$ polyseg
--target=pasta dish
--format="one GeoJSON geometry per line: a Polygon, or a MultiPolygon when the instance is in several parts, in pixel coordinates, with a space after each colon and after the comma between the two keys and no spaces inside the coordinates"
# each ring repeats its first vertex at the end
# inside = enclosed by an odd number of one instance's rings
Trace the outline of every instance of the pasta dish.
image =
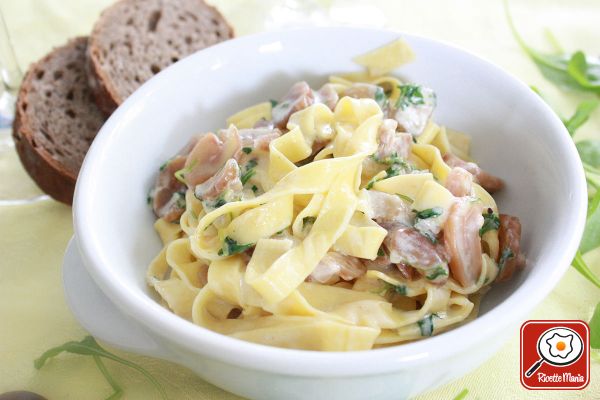
{"type": "Polygon", "coordinates": [[[196,135],[178,153],[162,165],[148,199],[158,219],[154,225],[165,246],[148,267],[147,281],[163,304],[178,315],[204,328],[246,341],[288,348],[331,351],[364,350],[412,341],[438,334],[475,318],[480,299],[493,282],[505,280],[526,263],[520,251],[521,227],[518,218],[500,213],[491,194],[503,188],[503,181],[480,168],[469,156],[470,137],[432,121],[437,99],[433,89],[390,76],[389,72],[414,57],[409,47],[400,39],[355,59],[366,71],[333,76],[317,91],[304,82],[295,83],[281,99],[256,104],[229,117],[226,129],[196,135]]]}

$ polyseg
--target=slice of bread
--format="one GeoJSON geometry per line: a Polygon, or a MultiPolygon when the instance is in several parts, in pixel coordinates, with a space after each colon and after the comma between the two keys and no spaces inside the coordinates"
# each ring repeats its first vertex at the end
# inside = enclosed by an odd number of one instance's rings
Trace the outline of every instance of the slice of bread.
{"type": "Polygon", "coordinates": [[[120,0],[103,12],[92,30],[88,50],[88,79],[97,105],[107,116],[144,82],[163,69],[182,58],[196,51],[233,37],[233,30],[221,14],[202,0],[120,0]]]}
{"type": "Polygon", "coordinates": [[[66,45],[56,48],[37,63],[32,64],[24,78],[19,91],[13,128],[13,135],[17,151],[24,167],[41,189],[55,199],[71,205],[77,176],[85,155],[93,139],[105,120],[104,116],[94,104],[88,87],[85,67],[87,38],[81,37],[69,41],[66,45]]]}

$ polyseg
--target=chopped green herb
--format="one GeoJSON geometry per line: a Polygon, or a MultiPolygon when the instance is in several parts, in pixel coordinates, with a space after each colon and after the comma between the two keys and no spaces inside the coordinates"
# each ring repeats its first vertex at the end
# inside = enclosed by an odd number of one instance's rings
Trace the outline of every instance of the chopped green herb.
{"type": "Polygon", "coordinates": [[[427,280],[434,280],[442,276],[448,276],[448,270],[442,266],[438,265],[430,274],[426,275],[427,280]]]}
{"type": "Polygon", "coordinates": [[[390,284],[390,288],[393,292],[403,296],[406,296],[407,292],[407,287],[404,285],[394,285],[390,284]]]}
{"type": "Polygon", "coordinates": [[[509,259],[514,257],[514,254],[510,248],[506,248],[502,251],[498,265],[498,268],[500,272],[502,271],[505,265],[508,260],[509,259]]]}
{"type": "Polygon", "coordinates": [[[161,171],[161,172],[165,170],[165,169],[168,165],[170,161],[171,160],[168,160],[166,161],[160,166],[159,171],[161,171]]]}
{"type": "Polygon", "coordinates": [[[114,354],[109,352],[100,346],[92,336],[87,336],[80,342],[70,341],[61,345],[48,350],[33,362],[36,369],[40,370],[49,359],[57,356],[63,352],[88,356],[92,356],[96,364],[103,375],[112,388],[114,392],[108,399],[119,399],[123,392],[120,386],[109,373],[101,358],[108,359],[124,365],[137,371],[143,375],[159,392],[162,399],[167,399],[166,392],[160,383],[146,370],[137,364],[122,358],[114,354]]]}
{"type": "Polygon", "coordinates": [[[258,191],[258,187],[256,185],[252,185],[251,189],[254,193],[255,195],[258,191]]]}
{"type": "Polygon", "coordinates": [[[252,148],[250,147],[243,147],[242,150],[245,154],[248,154],[252,152],[252,148]]]}
{"type": "Polygon", "coordinates": [[[480,236],[483,236],[487,232],[493,230],[498,230],[500,225],[500,221],[498,215],[494,213],[491,209],[488,209],[488,212],[483,214],[484,222],[482,226],[479,231],[480,236]]]}
{"type": "Polygon", "coordinates": [[[466,388],[462,390],[453,400],[464,400],[467,396],[469,392],[466,388]]]}
{"type": "Polygon", "coordinates": [[[403,194],[397,193],[395,194],[403,200],[412,203],[414,202],[414,199],[410,198],[410,197],[403,194]]]}
{"type": "Polygon", "coordinates": [[[375,93],[375,100],[379,106],[382,110],[387,106],[388,102],[388,98],[385,93],[384,89],[381,87],[377,86],[375,93]]]}
{"type": "Polygon", "coordinates": [[[245,171],[241,176],[240,179],[242,183],[242,185],[245,185],[251,177],[255,175],[256,171],[255,172],[255,168],[257,165],[257,161],[256,159],[252,159],[246,164],[245,171]]]}
{"type": "Polygon", "coordinates": [[[192,171],[195,166],[196,166],[198,160],[194,160],[191,164],[190,166],[182,168],[174,173],[175,178],[184,184],[187,184],[185,180],[185,175],[192,171]]]}
{"type": "Polygon", "coordinates": [[[376,162],[381,164],[388,165],[388,168],[384,171],[386,172],[386,176],[380,179],[372,178],[368,183],[366,187],[367,190],[370,190],[377,181],[385,179],[402,174],[410,173],[413,169],[413,167],[403,159],[396,154],[398,153],[393,153],[389,156],[384,158],[380,158],[374,154],[369,157],[376,162]]]}
{"type": "Polygon", "coordinates": [[[269,101],[271,104],[272,108],[276,107],[278,105],[278,101],[273,99],[270,99],[269,101]]]}
{"type": "Polygon", "coordinates": [[[422,319],[418,321],[417,322],[418,325],[421,333],[421,336],[427,337],[432,336],[434,330],[433,315],[434,314],[429,314],[422,319]]]}
{"type": "Polygon", "coordinates": [[[227,202],[222,195],[218,197],[214,203],[213,202],[212,208],[218,208],[226,204],[227,204],[227,202]]]}
{"type": "Polygon", "coordinates": [[[381,246],[378,250],[377,255],[378,257],[382,257],[386,255],[386,254],[383,248],[381,246]]]}
{"type": "Polygon", "coordinates": [[[308,216],[303,218],[303,230],[306,230],[311,227],[315,223],[316,219],[316,217],[312,216],[308,216]]]}
{"type": "Polygon", "coordinates": [[[276,231],[275,235],[281,235],[284,231],[285,230],[281,230],[277,232],[276,231]]]}
{"type": "Polygon", "coordinates": [[[415,105],[421,105],[425,103],[425,99],[421,90],[423,88],[419,85],[411,84],[405,84],[398,86],[401,92],[399,97],[396,103],[396,108],[404,109],[410,106],[415,105]]]}
{"type": "Polygon", "coordinates": [[[429,240],[432,244],[436,244],[437,243],[437,239],[436,235],[432,232],[427,230],[419,230],[419,232],[429,240]]]}
{"type": "Polygon", "coordinates": [[[223,247],[218,253],[219,256],[230,256],[236,254],[241,253],[254,246],[251,242],[250,244],[245,244],[241,245],[237,243],[237,241],[227,236],[224,240],[223,247]]]}
{"type": "Polygon", "coordinates": [[[178,209],[184,209],[186,208],[186,204],[185,193],[183,192],[176,192],[172,195],[175,197],[175,204],[178,209]]]}
{"type": "Polygon", "coordinates": [[[416,212],[416,218],[419,219],[426,219],[436,217],[442,215],[444,210],[440,207],[434,207],[428,209],[422,210],[420,211],[414,210],[412,211],[416,212]]]}

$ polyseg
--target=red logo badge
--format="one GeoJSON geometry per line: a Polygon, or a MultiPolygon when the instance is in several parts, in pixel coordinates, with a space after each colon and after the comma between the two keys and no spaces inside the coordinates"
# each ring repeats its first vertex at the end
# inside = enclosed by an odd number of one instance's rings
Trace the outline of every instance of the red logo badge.
{"type": "Polygon", "coordinates": [[[576,320],[531,320],[526,322],[521,326],[520,345],[520,375],[523,386],[530,390],[543,389],[564,389],[573,390],[585,388],[589,382],[590,365],[589,344],[589,327],[584,321],[576,320]]]}

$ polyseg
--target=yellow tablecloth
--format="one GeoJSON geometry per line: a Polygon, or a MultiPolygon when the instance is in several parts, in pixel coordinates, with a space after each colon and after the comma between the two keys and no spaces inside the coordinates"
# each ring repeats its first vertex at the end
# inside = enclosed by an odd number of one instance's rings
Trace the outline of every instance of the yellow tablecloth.
{"type": "MultiPolygon", "coordinates": [[[[71,209],[50,200],[24,205],[7,205],[6,199],[35,194],[37,190],[22,169],[13,151],[0,151],[0,229],[0,392],[27,388],[53,399],[102,399],[110,394],[110,389],[89,357],[67,355],[50,363],[40,371],[33,370],[33,360],[48,348],[66,341],[81,339],[85,334],[66,307],[62,292],[61,269],[62,255],[72,231],[71,209]]],[[[505,22],[501,1],[463,0],[452,1],[364,0],[309,0],[305,1],[213,0],[235,27],[238,35],[295,25],[338,23],[385,27],[445,40],[485,57],[545,92],[553,104],[565,114],[572,113],[581,95],[560,92],[544,79],[516,45],[505,22]],[[314,15],[311,22],[299,17],[320,9],[325,11],[314,15]],[[296,7],[296,11],[282,8],[282,4],[296,7]]],[[[0,0],[0,4],[19,63],[23,68],[69,37],[87,34],[98,14],[112,0],[0,0]]],[[[422,399],[451,399],[467,387],[469,399],[553,399],[600,398],[600,365],[593,362],[591,384],[584,391],[527,391],[519,383],[519,338],[516,330],[510,341],[491,359],[475,371],[449,385],[418,397],[422,399]]],[[[531,0],[514,2],[512,7],[519,29],[535,46],[548,47],[542,34],[545,27],[551,28],[566,49],[582,49],[591,54],[600,54],[600,2],[593,0],[561,1],[531,0]]],[[[531,318],[556,319],[589,319],[595,304],[600,301],[600,292],[571,268],[553,293],[532,313],[531,318]]],[[[161,361],[119,353],[141,364],[157,377],[167,390],[171,399],[239,399],[203,381],[184,368],[161,361]]],[[[124,388],[126,399],[152,399],[157,395],[142,377],[110,362],[109,367],[124,388]]],[[[578,134],[579,138],[600,136],[600,111],[578,134]]],[[[596,272],[600,274],[600,251],[585,257],[596,272]]],[[[0,133],[0,146],[6,146],[7,130],[0,133]]]]}

